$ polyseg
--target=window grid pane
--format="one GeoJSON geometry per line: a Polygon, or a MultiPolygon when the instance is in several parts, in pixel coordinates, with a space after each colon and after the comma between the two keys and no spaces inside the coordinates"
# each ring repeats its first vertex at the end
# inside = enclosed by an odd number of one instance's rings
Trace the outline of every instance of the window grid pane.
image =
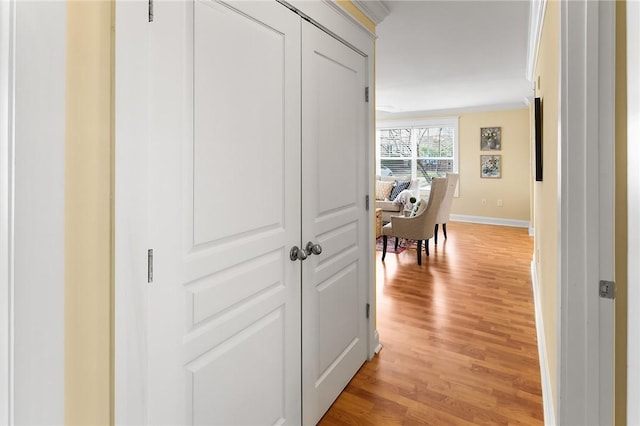
{"type": "Polygon", "coordinates": [[[451,127],[433,127],[429,128],[416,128],[417,153],[418,157],[453,157],[454,153],[454,129],[451,127]]]}
{"type": "Polygon", "coordinates": [[[384,129],[380,131],[380,153],[381,157],[389,157],[412,158],[411,129],[384,129]]]}
{"type": "Polygon", "coordinates": [[[384,176],[411,176],[412,172],[412,164],[411,160],[407,159],[381,159],[381,174],[384,176]]]}
{"type": "Polygon", "coordinates": [[[437,177],[445,177],[447,172],[453,172],[453,159],[417,159],[417,173],[419,178],[423,178],[426,186],[431,183],[432,178],[437,177]]]}
{"type": "Polygon", "coordinates": [[[409,176],[413,175],[418,178],[421,188],[428,188],[433,177],[445,177],[447,172],[454,172],[455,152],[455,126],[417,126],[412,127],[389,129],[378,129],[380,145],[380,155],[379,159],[382,175],[393,176],[409,176]]]}

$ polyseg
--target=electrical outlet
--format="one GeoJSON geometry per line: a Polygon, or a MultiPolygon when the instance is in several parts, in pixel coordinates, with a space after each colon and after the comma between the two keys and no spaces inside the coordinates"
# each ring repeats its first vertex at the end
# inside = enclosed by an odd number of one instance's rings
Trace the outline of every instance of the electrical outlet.
{"type": "Polygon", "coordinates": [[[481,202],[482,205],[485,206],[487,205],[487,201],[486,199],[482,199],[481,202]]]}
{"type": "Polygon", "coordinates": [[[497,202],[497,206],[501,207],[503,206],[503,202],[502,199],[498,199],[497,202]]]}

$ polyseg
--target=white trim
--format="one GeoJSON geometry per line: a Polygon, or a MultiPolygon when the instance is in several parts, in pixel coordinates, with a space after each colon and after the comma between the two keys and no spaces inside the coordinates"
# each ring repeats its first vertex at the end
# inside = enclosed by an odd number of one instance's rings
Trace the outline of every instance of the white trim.
{"type": "Polygon", "coordinates": [[[530,222],[525,220],[508,219],[504,218],[489,217],[466,215],[454,214],[450,214],[450,220],[452,221],[473,223],[495,225],[512,227],[525,228],[530,228],[530,222]]]}
{"type": "MultiPolygon", "coordinates": [[[[380,341],[378,332],[376,329],[374,332],[374,338],[373,345],[375,349],[374,350],[374,354],[378,354],[382,349],[383,346],[382,345],[380,341]]],[[[370,359],[374,356],[372,354],[369,359],[370,359]]]]}
{"type": "Polygon", "coordinates": [[[633,77],[640,75],[640,3],[630,0],[626,3],[627,23],[627,163],[628,205],[627,210],[628,228],[627,232],[628,256],[628,263],[627,358],[627,425],[640,425],[640,423],[640,359],[640,263],[636,260],[640,258],[640,219],[638,215],[640,208],[640,143],[640,79],[633,77]]]}
{"type": "Polygon", "coordinates": [[[451,116],[449,117],[435,117],[398,120],[385,119],[376,121],[376,129],[384,129],[404,127],[428,127],[449,126],[453,126],[457,127],[459,122],[459,117],[455,116],[451,116]]]}
{"type": "Polygon", "coordinates": [[[612,279],[613,259],[611,237],[610,196],[614,191],[610,162],[613,148],[613,132],[611,114],[614,109],[612,77],[614,63],[608,53],[614,33],[614,2],[560,2],[560,104],[558,154],[559,197],[558,308],[557,418],[559,424],[611,424],[613,420],[613,300],[599,298],[598,287],[599,279],[612,279]]]}
{"type": "Polygon", "coordinates": [[[532,0],[530,3],[529,26],[529,32],[527,56],[527,62],[526,77],[529,81],[533,81],[537,59],[543,24],[544,15],[546,7],[546,0],[532,0]]]}
{"type": "Polygon", "coordinates": [[[387,6],[380,0],[352,0],[352,3],[366,16],[376,25],[380,24],[391,12],[387,6]]]}
{"type": "Polygon", "coordinates": [[[147,387],[148,363],[147,328],[147,273],[143,255],[152,247],[147,224],[149,162],[144,160],[149,156],[149,118],[146,106],[141,105],[140,99],[148,99],[149,86],[146,82],[147,75],[141,70],[146,70],[149,63],[151,26],[143,18],[147,10],[147,4],[137,1],[116,1],[115,8],[115,140],[114,178],[115,182],[114,237],[114,344],[114,425],[148,425],[147,410],[149,392],[147,387]]]}
{"type": "Polygon", "coordinates": [[[13,173],[13,156],[15,143],[13,134],[14,96],[13,71],[14,63],[14,0],[0,2],[0,274],[0,412],[0,424],[13,424],[13,328],[13,259],[14,255],[13,236],[14,232],[13,219],[13,188],[14,182],[13,173]]]}
{"type": "Polygon", "coordinates": [[[13,400],[13,419],[16,424],[64,424],[64,341],[64,232],[65,186],[66,52],[67,2],[27,2],[15,1],[14,29],[14,141],[14,255],[13,260],[14,276],[13,311],[14,329],[12,373],[14,377],[13,400]]]}
{"type": "Polygon", "coordinates": [[[535,259],[531,263],[531,276],[534,301],[535,316],[537,337],[539,357],[543,403],[544,423],[547,426],[555,426],[556,424],[553,395],[551,389],[551,377],[547,355],[546,344],[542,311],[540,300],[540,287],[537,274],[536,262],[535,259]]]}
{"type": "Polygon", "coordinates": [[[12,413],[14,424],[64,424],[64,374],[65,368],[64,345],[64,281],[65,181],[66,55],[67,3],[62,1],[28,2],[14,1],[14,54],[13,58],[14,74],[13,133],[15,150],[13,154],[13,237],[14,241],[12,262],[13,274],[13,337],[12,347],[13,401],[12,413]]]}
{"type": "Polygon", "coordinates": [[[535,236],[535,232],[534,228],[530,225],[529,224],[528,231],[530,237],[534,237],[535,236]]]}
{"type": "Polygon", "coordinates": [[[377,109],[377,121],[400,119],[410,119],[420,117],[439,115],[457,115],[463,113],[485,112],[492,111],[506,111],[513,110],[528,109],[528,102],[530,102],[527,98],[523,98],[522,102],[516,102],[496,104],[471,106],[467,107],[432,110],[408,111],[385,111],[382,109],[377,109]]]}

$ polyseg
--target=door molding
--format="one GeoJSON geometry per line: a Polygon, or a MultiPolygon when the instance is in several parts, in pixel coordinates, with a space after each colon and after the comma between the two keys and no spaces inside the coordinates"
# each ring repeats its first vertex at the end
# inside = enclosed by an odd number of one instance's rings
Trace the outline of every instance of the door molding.
{"type": "Polygon", "coordinates": [[[640,138],[640,81],[637,77],[640,73],[640,3],[631,1],[626,3],[627,23],[627,122],[628,129],[627,144],[628,219],[628,284],[627,337],[627,425],[640,424],[640,406],[638,402],[640,398],[640,360],[638,356],[640,352],[640,311],[636,308],[640,306],[640,263],[634,260],[640,258],[640,241],[638,237],[640,230],[640,221],[637,214],[640,209],[640,146],[638,142],[640,138]]]}
{"type": "Polygon", "coordinates": [[[6,418],[9,424],[64,424],[64,251],[65,113],[66,9],[66,2],[12,2],[0,2],[0,217],[0,362],[0,423],[6,418]]]}
{"type": "Polygon", "coordinates": [[[0,1],[0,272],[0,383],[4,384],[0,388],[0,424],[13,424],[12,408],[13,390],[12,359],[13,323],[12,319],[13,307],[13,177],[13,153],[14,149],[13,126],[13,69],[14,63],[13,54],[14,32],[14,0],[0,1]]]}
{"type": "Polygon", "coordinates": [[[146,99],[148,95],[147,75],[149,52],[149,23],[138,17],[144,17],[148,6],[144,1],[117,1],[115,5],[115,121],[114,188],[115,192],[114,227],[114,370],[113,376],[114,399],[113,418],[115,424],[147,424],[146,409],[148,394],[145,384],[147,347],[145,338],[147,304],[146,289],[147,273],[145,260],[139,253],[146,254],[150,247],[146,219],[148,178],[149,124],[147,109],[130,99],[146,99]],[[127,96],[119,95],[127,92],[127,96]]]}
{"type": "Polygon", "coordinates": [[[557,419],[559,424],[612,424],[613,417],[613,300],[599,299],[598,286],[600,279],[613,280],[613,164],[614,59],[615,4],[610,2],[562,2],[560,12],[561,47],[560,70],[560,94],[559,193],[560,200],[558,213],[560,249],[558,263],[559,300],[558,371],[557,419]]]}

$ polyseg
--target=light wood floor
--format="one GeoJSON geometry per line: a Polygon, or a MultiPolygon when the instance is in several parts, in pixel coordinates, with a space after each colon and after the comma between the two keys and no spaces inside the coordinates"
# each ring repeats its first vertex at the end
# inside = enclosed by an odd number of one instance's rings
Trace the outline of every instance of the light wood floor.
{"type": "Polygon", "coordinates": [[[374,359],[364,365],[321,421],[320,425],[420,425],[543,424],[540,376],[530,272],[532,241],[525,229],[451,222],[447,225],[449,238],[445,242],[441,234],[437,249],[430,240],[431,256],[423,259],[422,267],[417,265],[415,247],[396,255],[389,252],[383,264],[377,252],[377,327],[384,348],[374,359]]]}

